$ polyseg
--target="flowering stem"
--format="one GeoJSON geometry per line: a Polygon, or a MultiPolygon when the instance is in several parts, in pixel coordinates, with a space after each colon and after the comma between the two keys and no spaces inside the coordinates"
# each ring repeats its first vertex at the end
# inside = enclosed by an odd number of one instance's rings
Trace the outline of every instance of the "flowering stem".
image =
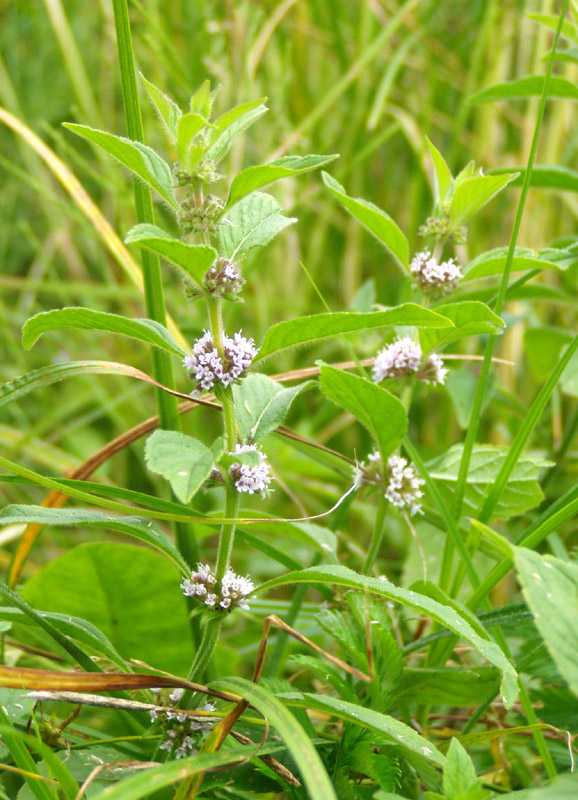
{"type": "MultiPolygon", "coordinates": [[[[227,523],[222,526],[219,540],[219,544],[217,556],[216,573],[217,586],[219,586],[229,566],[236,527],[234,523],[227,523]]],[[[228,486],[226,490],[225,518],[233,518],[237,516],[239,505],[239,494],[234,487],[228,486]]]]}
{"type": "Polygon", "coordinates": [[[363,568],[363,574],[370,574],[382,541],[385,521],[388,505],[388,500],[384,497],[382,497],[377,510],[375,524],[370,545],[363,568]]]}
{"type": "MultiPolygon", "coordinates": [[[[222,314],[222,300],[209,298],[207,300],[210,323],[211,334],[214,346],[218,353],[219,357],[223,360],[225,356],[224,343],[224,334],[222,314]]],[[[226,388],[222,391],[220,398],[222,401],[226,448],[228,452],[234,452],[237,439],[236,436],[236,424],[233,398],[230,389],[226,388]]]]}

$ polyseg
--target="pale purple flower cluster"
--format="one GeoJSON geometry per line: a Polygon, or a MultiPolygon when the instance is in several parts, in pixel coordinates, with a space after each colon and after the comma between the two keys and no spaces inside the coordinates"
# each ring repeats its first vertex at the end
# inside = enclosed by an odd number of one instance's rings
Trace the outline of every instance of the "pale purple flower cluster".
{"type": "Polygon", "coordinates": [[[209,565],[198,563],[196,572],[192,573],[190,578],[182,579],[181,588],[186,596],[195,597],[202,600],[206,605],[214,608],[226,610],[236,605],[245,610],[249,610],[248,599],[255,589],[252,579],[238,575],[229,567],[222,580],[219,588],[216,587],[216,577],[209,565]]]}
{"type": "Polygon", "coordinates": [[[223,348],[224,352],[221,359],[215,346],[210,332],[205,331],[204,335],[194,343],[192,355],[184,357],[184,367],[198,383],[198,387],[208,391],[213,388],[214,384],[218,381],[225,387],[236,381],[251,364],[257,353],[253,339],[248,339],[242,336],[240,332],[235,333],[233,338],[224,336],[223,348]]]}
{"type": "Polygon", "coordinates": [[[456,287],[459,280],[462,276],[460,265],[452,258],[440,263],[431,255],[430,251],[426,250],[416,254],[410,264],[410,271],[423,290],[446,293],[450,292],[456,287]]]}
{"type": "Polygon", "coordinates": [[[240,271],[230,262],[225,259],[220,258],[212,265],[203,278],[203,286],[212,296],[217,298],[234,299],[241,290],[245,282],[241,275],[240,271]]]}
{"type": "Polygon", "coordinates": [[[422,365],[422,353],[420,345],[409,337],[405,337],[395,341],[378,352],[374,362],[372,376],[374,381],[378,383],[387,378],[397,378],[407,376],[415,373],[417,378],[427,383],[443,384],[448,371],[443,365],[441,357],[435,354],[429,356],[422,365]]]}
{"type": "MultiPolygon", "coordinates": [[[[154,710],[150,712],[152,722],[159,720],[164,723],[171,722],[170,726],[166,726],[164,731],[165,737],[159,746],[161,750],[173,751],[175,759],[180,759],[196,753],[201,738],[209,733],[213,724],[213,720],[209,719],[201,721],[195,719],[190,715],[176,709],[154,710]]],[[[185,689],[177,688],[168,695],[171,706],[176,705],[181,700],[185,689]]],[[[206,703],[200,710],[213,713],[217,707],[212,703],[206,703]]]]}
{"type": "Polygon", "coordinates": [[[385,498],[400,509],[408,508],[410,514],[423,513],[421,505],[415,501],[422,497],[423,493],[420,488],[425,482],[419,477],[415,466],[402,457],[394,455],[388,459],[387,468],[387,485],[385,493],[385,498]]]}
{"type": "Polygon", "coordinates": [[[252,445],[241,445],[237,444],[235,454],[250,453],[257,453],[259,458],[259,463],[255,465],[239,462],[233,463],[230,468],[230,475],[238,492],[245,492],[251,494],[259,493],[264,499],[269,488],[272,478],[266,456],[259,447],[252,445]]]}

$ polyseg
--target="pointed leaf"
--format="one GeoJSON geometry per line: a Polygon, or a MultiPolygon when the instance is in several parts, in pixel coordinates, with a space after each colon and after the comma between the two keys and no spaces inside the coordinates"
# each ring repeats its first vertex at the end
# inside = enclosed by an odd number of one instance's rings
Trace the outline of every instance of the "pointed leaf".
{"type": "Polygon", "coordinates": [[[133,338],[183,357],[186,353],[164,326],[154,320],[146,319],[130,319],[117,315],[85,308],[72,307],[39,313],[27,321],[23,328],[23,346],[29,350],[43,334],[49,331],[68,329],[102,330],[133,338]]]}
{"type": "MultiPolygon", "coordinates": [[[[501,275],[505,267],[507,256],[508,248],[497,248],[482,254],[471,261],[464,270],[462,282],[468,281],[495,275],[501,275]]],[[[558,263],[548,260],[548,252],[544,253],[543,257],[537,252],[527,248],[516,248],[511,270],[512,273],[531,270],[538,270],[554,268],[561,268],[558,263]]]]}
{"type": "Polygon", "coordinates": [[[153,149],[141,143],[82,125],[67,123],[63,123],[69,130],[99,146],[103,149],[156,191],[173,208],[177,207],[173,189],[173,179],[170,167],[153,149]]]}
{"type": "Polygon", "coordinates": [[[517,177],[517,173],[512,174],[507,173],[502,175],[479,175],[460,181],[456,180],[454,193],[452,198],[450,210],[450,218],[454,226],[462,225],[466,222],[507,185],[517,177]]]}
{"type": "Polygon", "coordinates": [[[347,195],[344,188],[332,177],[323,171],[322,176],[324,182],[345,208],[355,217],[388,249],[403,268],[407,271],[409,266],[409,246],[406,238],[399,227],[384,211],[368,201],[352,198],[347,195]]]}
{"type": "Polygon", "coordinates": [[[236,108],[220,117],[214,124],[216,129],[215,138],[206,152],[206,157],[216,164],[220,162],[229,149],[234,139],[246,130],[269,109],[260,100],[250,102],[236,108]]]}
{"type": "Polygon", "coordinates": [[[400,443],[407,431],[407,413],[402,403],[386,390],[370,381],[324,364],[321,368],[321,389],[329,399],[354,415],[367,429],[378,444],[384,458],[388,457],[400,443]]]}
{"type": "Polygon", "coordinates": [[[255,361],[270,357],[293,347],[312,344],[319,341],[365,330],[401,325],[408,326],[442,328],[453,328],[453,323],[445,316],[412,303],[407,303],[397,307],[373,312],[338,312],[324,313],[283,321],[272,326],[267,332],[255,361]]]}
{"type": "Polygon", "coordinates": [[[426,141],[430,154],[434,168],[435,180],[435,189],[434,194],[436,201],[440,207],[442,207],[453,181],[450,169],[440,153],[427,136],[426,141]]]}
{"type": "MultiPolygon", "coordinates": [[[[533,167],[530,179],[530,186],[538,188],[547,188],[578,192],[578,172],[567,167],[555,165],[538,165],[533,167]]],[[[516,166],[507,168],[495,168],[488,172],[491,175],[497,175],[506,172],[511,172],[514,170],[519,173],[517,178],[509,186],[514,187],[522,186],[524,180],[526,167],[524,166],[516,166]]],[[[577,54],[576,61],[578,61],[578,47],[577,54]]]]}
{"type": "Polygon", "coordinates": [[[202,279],[217,257],[217,253],[215,249],[209,246],[186,243],[171,236],[156,225],[144,223],[135,226],[129,231],[125,239],[126,244],[136,244],[151,250],[179,268],[187,278],[192,280],[202,290],[202,279]]]}
{"type": "MultiPolygon", "coordinates": [[[[540,97],[543,92],[545,76],[541,75],[534,75],[507,82],[500,83],[489,87],[469,97],[469,103],[481,103],[490,102],[513,98],[540,97]]],[[[578,86],[566,78],[552,75],[549,79],[547,99],[562,98],[578,100],[578,86]]]]}
{"type": "Polygon", "coordinates": [[[234,384],[232,388],[237,421],[243,441],[257,443],[282,424],[294,399],[301,391],[314,385],[314,381],[309,381],[290,388],[284,388],[276,381],[262,374],[250,374],[240,383],[234,384]]]}
{"type": "Polygon", "coordinates": [[[270,195],[259,192],[253,192],[231,207],[220,223],[217,231],[220,255],[230,260],[240,259],[252,248],[265,245],[286,227],[297,220],[283,216],[279,203],[270,195]]]}
{"type": "Polygon", "coordinates": [[[445,796],[450,800],[457,800],[460,796],[478,785],[475,768],[471,759],[457,737],[453,737],[451,741],[447,756],[447,760],[443,772],[443,788],[445,796]]]}
{"type": "Polygon", "coordinates": [[[146,440],[145,455],[148,469],[152,472],[159,474],[168,480],[177,498],[183,503],[188,503],[209,476],[212,469],[221,454],[222,448],[222,443],[219,439],[217,445],[210,450],[197,439],[175,431],[157,430],[146,440]]]}
{"type": "Polygon", "coordinates": [[[140,75],[149,96],[165,127],[172,142],[176,143],[178,121],[182,115],[182,111],[168,96],[149,81],[141,73],[140,75]]]}
{"type": "Polygon", "coordinates": [[[54,526],[77,526],[102,528],[123,533],[146,543],[166,556],[186,574],[190,570],[171,539],[151,521],[137,516],[118,516],[88,509],[70,508],[49,508],[41,506],[15,504],[6,506],[0,513],[0,524],[28,524],[33,523],[54,526]]]}
{"type": "Polygon", "coordinates": [[[181,116],[178,121],[177,134],[177,152],[181,164],[187,165],[187,155],[189,147],[196,134],[209,124],[207,120],[199,114],[195,113],[189,113],[181,116]]]}
{"type": "Polygon", "coordinates": [[[249,167],[236,175],[231,185],[227,206],[231,206],[243,197],[260,188],[280,179],[308,172],[326,165],[336,159],[339,155],[308,155],[306,156],[287,156],[264,165],[249,167]]]}
{"type": "Polygon", "coordinates": [[[200,86],[191,97],[189,105],[191,112],[199,114],[208,120],[211,114],[213,103],[213,97],[210,86],[210,82],[207,78],[200,86]]]}
{"type": "Polygon", "coordinates": [[[440,349],[467,336],[485,334],[501,334],[506,324],[484,303],[477,301],[464,301],[436,306],[435,312],[444,316],[455,325],[447,330],[428,330],[424,329],[420,331],[420,342],[424,353],[436,349],[440,349]]]}
{"type": "Polygon", "coordinates": [[[432,618],[472,644],[486,659],[499,668],[502,673],[502,692],[509,708],[517,697],[517,675],[513,667],[497,644],[480,636],[471,626],[468,621],[453,609],[414,591],[398,587],[388,581],[360,575],[344,566],[332,566],[309,567],[271,580],[258,587],[257,592],[266,592],[275,587],[299,583],[314,584],[334,584],[369,592],[399,602],[432,618]]]}

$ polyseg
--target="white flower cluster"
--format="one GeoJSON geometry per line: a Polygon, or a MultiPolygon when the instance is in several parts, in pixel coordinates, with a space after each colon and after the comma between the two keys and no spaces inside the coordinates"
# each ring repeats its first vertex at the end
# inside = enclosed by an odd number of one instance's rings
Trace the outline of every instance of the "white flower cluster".
{"type": "Polygon", "coordinates": [[[410,514],[423,513],[421,505],[415,501],[422,497],[423,493],[420,488],[425,482],[419,477],[415,466],[402,457],[394,455],[388,459],[387,468],[387,485],[385,493],[385,498],[400,509],[408,508],[410,514]]]}
{"type": "MultiPolygon", "coordinates": [[[[152,721],[172,722],[171,726],[165,726],[165,737],[159,746],[161,750],[173,751],[176,759],[184,758],[197,752],[196,744],[200,744],[200,737],[208,735],[213,725],[213,720],[199,721],[175,708],[174,710],[169,709],[161,711],[154,710],[150,712],[152,721]]],[[[168,695],[171,705],[177,704],[181,700],[185,689],[177,688],[168,695]]],[[[206,703],[200,710],[210,712],[217,710],[214,703],[206,703]]],[[[158,689],[153,691],[160,693],[158,689]]]]}
{"type": "Polygon", "coordinates": [[[186,356],[183,363],[185,368],[198,383],[198,387],[209,391],[218,380],[225,387],[237,380],[250,365],[257,353],[253,339],[248,339],[242,336],[240,332],[235,333],[233,339],[224,335],[224,353],[222,359],[214,345],[210,331],[205,331],[204,335],[194,343],[192,355],[186,356]]]}
{"type": "Polygon", "coordinates": [[[440,263],[431,255],[430,251],[426,250],[416,254],[410,264],[410,270],[422,289],[432,291],[447,293],[451,292],[456,287],[459,280],[462,276],[460,265],[452,258],[440,263]]]}
{"type": "Polygon", "coordinates": [[[409,337],[396,340],[379,351],[374,361],[372,374],[374,382],[378,383],[387,378],[397,378],[407,376],[416,373],[417,378],[425,382],[434,384],[438,383],[443,384],[448,371],[443,365],[442,359],[437,355],[430,355],[422,366],[422,348],[409,337]]]}
{"type": "Polygon", "coordinates": [[[181,588],[186,596],[200,598],[207,606],[219,609],[228,609],[236,605],[245,610],[249,610],[248,599],[254,590],[254,584],[250,578],[238,575],[229,567],[222,580],[218,589],[215,575],[209,565],[198,563],[197,572],[193,572],[190,578],[182,579],[181,588]]]}
{"type": "Polygon", "coordinates": [[[240,462],[233,463],[230,468],[230,475],[238,492],[245,492],[251,494],[259,493],[264,499],[269,488],[272,478],[266,456],[256,445],[242,445],[236,444],[235,454],[249,453],[253,452],[258,454],[259,458],[259,463],[253,466],[249,464],[240,462]]]}

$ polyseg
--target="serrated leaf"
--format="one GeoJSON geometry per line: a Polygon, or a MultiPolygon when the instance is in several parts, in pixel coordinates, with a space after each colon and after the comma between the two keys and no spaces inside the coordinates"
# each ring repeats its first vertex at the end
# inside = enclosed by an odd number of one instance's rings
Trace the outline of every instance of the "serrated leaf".
{"type": "Polygon", "coordinates": [[[209,124],[204,117],[197,113],[189,113],[181,116],[178,121],[177,132],[177,152],[181,164],[187,165],[188,161],[187,156],[189,147],[196,134],[209,124]]]}
{"type": "Polygon", "coordinates": [[[258,443],[269,433],[281,425],[294,399],[301,391],[312,386],[315,382],[309,381],[290,388],[284,388],[276,381],[262,374],[250,374],[240,383],[234,384],[232,388],[237,421],[243,441],[258,443]]]}
{"type": "Polygon", "coordinates": [[[578,627],[576,623],[578,616],[578,563],[563,561],[552,556],[542,556],[529,549],[517,547],[513,548],[516,571],[527,603],[533,615],[535,623],[542,636],[549,651],[560,672],[574,693],[578,696],[578,627]]]}
{"type": "Polygon", "coordinates": [[[324,156],[311,154],[306,156],[286,156],[264,165],[250,167],[237,174],[231,184],[227,206],[232,205],[248,194],[277,180],[305,173],[322,167],[339,157],[337,154],[324,156]]]}
{"type": "Polygon", "coordinates": [[[467,336],[485,334],[497,334],[503,331],[505,324],[502,319],[498,316],[484,303],[477,301],[463,301],[459,302],[440,305],[435,308],[436,313],[444,316],[455,326],[446,330],[428,330],[424,329],[420,331],[420,342],[424,353],[436,349],[440,349],[467,336]]]}
{"type": "Polygon", "coordinates": [[[325,184],[332,192],[344,207],[355,217],[386,247],[407,273],[409,266],[409,247],[406,237],[396,223],[381,209],[368,201],[352,198],[347,195],[344,188],[330,175],[323,172],[322,177],[325,184]]]}
{"type": "MultiPolygon", "coordinates": [[[[474,280],[490,276],[502,274],[506,264],[508,248],[497,248],[486,252],[475,258],[465,267],[462,282],[474,280]]],[[[527,248],[516,248],[511,269],[512,273],[531,270],[539,270],[553,268],[560,268],[558,264],[543,257],[537,252],[527,248]]]]}
{"type": "Polygon", "coordinates": [[[452,737],[447,755],[447,759],[443,771],[443,788],[445,796],[450,800],[455,800],[473,788],[477,788],[478,782],[474,765],[469,755],[459,741],[457,737],[452,737]]]}
{"type": "Polygon", "coordinates": [[[353,414],[358,421],[364,425],[378,444],[383,457],[387,458],[399,445],[407,429],[407,413],[402,403],[385,389],[368,380],[324,364],[320,371],[320,383],[322,391],[330,400],[353,414]]]}
{"type": "Polygon", "coordinates": [[[453,181],[450,169],[440,153],[427,136],[425,138],[434,168],[435,183],[434,186],[434,196],[437,204],[442,207],[453,181]]]}
{"type": "MultiPolygon", "coordinates": [[[[545,75],[534,75],[511,81],[495,84],[469,97],[469,103],[482,103],[514,98],[539,97],[543,94],[545,75]]],[[[578,86],[567,78],[551,75],[548,84],[547,99],[560,98],[578,100],[578,86]]]]}
{"type": "Polygon", "coordinates": [[[0,513],[0,524],[9,524],[34,523],[42,525],[75,526],[102,528],[122,533],[138,539],[159,551],[170,559],[183,573],[187,573],[189,568],[171,539],[150,520],[133,515],[119,516],[89,509],[69,508],[49,508],[41,506],[15,504],[6,506],[0,513]]]}
{"type": "Polygon", "coordinates": [[[219,163],[226,154],[235,138],[240,135],[269,110],[260,99],[244,104],[226,113],[216,120],[214,124],[216,131],[211,144],[206,153],[206,157],[212,160],[215,164],[219,163]]]}
{"type": "Polygon", "coordinates": [[[388,581],[361,575],[343,566],[332,566],[310,567],[272,579],[258,587],[257,592],[266,592],[278,586],[304,583],[312,585],[319,584],[333,584],[369,592],[401,603],[417,610],[435,620],[472,644],[491,663],[498,667],[502,674],[501,688],[507,707],[510,707],[517,697],[517,676],[515,670],[498,645],[491,641],[483,638],[470,626],[469,622],[450,607],[445,606],[430,598],[414,591],[398,587],[388,581]]]}
{"type": "Polygon", "coordinates": [[[279,203],[270,195],[259,192],[253,192],[231,207],[219,224],[217,230],[220,254],[230,260],[241,259],[251,248],[263,246],[273,239],[280,231],[297,220],[283,216],[279,203]]]}
{"type": "Polygon", "coordinates": [[[447,316],[410,302],[397,307],[373,312],[330,312],[283,321],[272,326],[267,332],[255,361],[270,357],[293,347],[312,344],[316,342],[360,331],[400,325],[406,326],[444,328],[453,328],[453,324],[447,316]]]}
{"type": "Polygon", "coordinates": [[[507,173],[502,175],[477,175],[465,180],[456,179],[454,192],[449,213],[451,221],[454,226],[463,225],[498,193],[517,177],[517,173],[512,174],[507,173]]]}
{"type": "Polygon", "coordinates": [[[182,357],[186,353],[162,324],[150,319],[131,319],[117,315],[85,308],[72,307],[39,313],[27,321],[23,328],[23,347],[29,350],[44,333],[55,330],[70,329],[98,330],[111,332],[144,342],[182,357]]]}
{"type": "Polygon", "coordinates": [[[156,191],[173,208],[177,207],[173,189],[173,179],[170,167],[153,149],[142,143],[82,125],[70,123],[63,123],[65,127],[103,149],[156,191]]]}
{"type": "Polygon", "coordinates": [[[160,475],[168,480],[177,498],[183,503],[188,503],[210,475],[212,469],[222,452],[222,441],[218,439],[213,448],[209,449],[199,441],[180,432],[161,430],[156,430],[147,440],[145,448],[145,457],[148,469],[156,474],[160,475]]]}
{"type": "Polygon", "coordinates": [[[173,100],[149,81],[140,72],[140,77],[143,82],[147,92],[165,127],[172,142],[176,143],[178,122],[182,114],[181,109],[175,104],[173,100]]]}
{"type": "Polygon", "coordinates": [[[142,223],[135,226],[129,231],[125,239],[126,244],[136,244],[151,250],[179,268],[184,274],[186,278],[190,279],[202,290],[202,279],[217,257],[216,249],[206,245],[190,244],[173,237],[157,226],[146,223],[142,223]]]}

